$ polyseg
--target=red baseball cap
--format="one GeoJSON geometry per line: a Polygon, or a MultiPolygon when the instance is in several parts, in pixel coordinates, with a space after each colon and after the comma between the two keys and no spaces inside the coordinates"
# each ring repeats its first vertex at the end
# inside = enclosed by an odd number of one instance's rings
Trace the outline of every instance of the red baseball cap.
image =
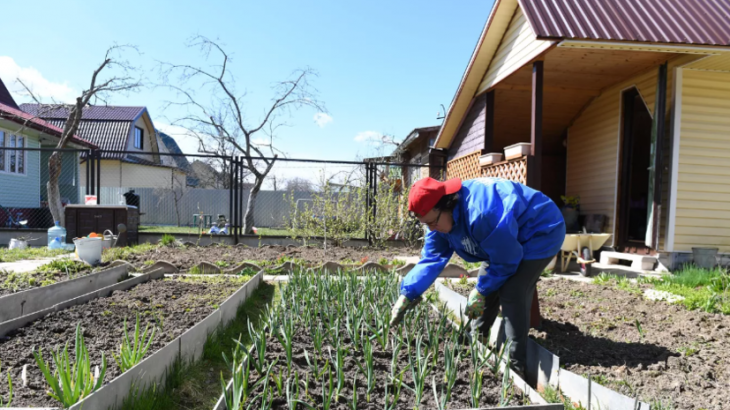
{"type": "Polygon", "coordinates": [[[452,179],[442,182],[429,177],[418,181],[412,186],[409,194],[408,209],[413,212],[422,217],[430,211],[444,195],[454,194],[460,190],[462,186],[461,180],[457,178],[452,179]]]}

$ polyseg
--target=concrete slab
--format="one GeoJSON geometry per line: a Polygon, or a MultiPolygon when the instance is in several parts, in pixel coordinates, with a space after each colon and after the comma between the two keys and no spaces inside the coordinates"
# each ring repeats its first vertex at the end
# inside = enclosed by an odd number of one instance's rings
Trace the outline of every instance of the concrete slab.
{"type": "Polygon", "coordinates": [[[0,271],[14,272],[19,273],[31,272],[37,270],[38,268],[55,260],[62,259],[69,259],[73,258],[73,254],[68,254],[51,258],[47,258],[36,260],[25,260],[13,262],[6,262],[0,263],[0,271]]]}

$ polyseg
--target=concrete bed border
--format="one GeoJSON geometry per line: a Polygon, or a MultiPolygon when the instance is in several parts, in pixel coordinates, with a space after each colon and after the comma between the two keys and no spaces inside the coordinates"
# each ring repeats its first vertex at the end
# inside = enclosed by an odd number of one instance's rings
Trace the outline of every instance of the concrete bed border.
{"type": "MultiPolygon", "coordinates": [[[[538,402],[538,404],[519,406],[479,408],[479,409],[472,408],[458,409],[461,410],[500,410],[504,409],[527,410],[563,410],[563,404],[550,404],[545,402],[544,398],[530,387],[528,383],[512,372],[511,371],[510,376],[514,386],[521,390],[532,402],[538,402]]],[[[228,410],[225,402],[225,398],[222,393],[212,410],[228,410]]],[[[283,281],[288,281],[289,275],[278,275],[276,280],[283,281]]],[[[231,378],[226,385],[226,389],[230,391],[233,381],[231,378]]],[[[500,372],[504,372],[505,362],[500,365],[500,372]]],[[[243,360],[248,360],[248,356],[253,352],[253,345],[249,350],[249,355],[243,360]]],[[[434,310],[438,312],[438,308],[434,305],[430,305],[434,310]]]]}
{"type": "MultiPolygon", "coordinates": [[[[218,306],[219,308],[162,348],[139,363],[131,369],[115,378],[87,397],[69,408],[69,410],[91,409],[108,410],[121,404],[134,387],[144,388],[154,383],[162,384],[168,370],[177,360],[192,362],[202,357],[204,345],[209,335],[235,318],[239,307],[246,301],[263,280],[263,271],[260,271],[218,306]]],[[[54,311],[61,310],[74,305],[85,303],[93,299],[110,294],[115,290],[125,290],[144,282],[165,277],[163,270],[159,269],[98,290],[94,292],[60,303],[51,308],[4,323],[0,323],[0,334],[25,325],[54,311]]],[[[35,410],[57,410],[57,408],[31,408],[35,410]]],[[[16,410],[22,410],[27,408],[10,408],[16,410]]]]}
{"type": "MultiPolygon", "coordinates": [[[[638,398],[631,398],[567,370],[559,368],[560,358],[529,338],[527,348],[528,352],[526,376],[541,392],[547,386],[559,389],[575,403],[579,403],[587,409],[598,408],[605,410],[650,410],[650,404],[638,401],[638,398]]],[[[442,283],[435,282],[435,287],[441,301],[445,303],[447,308],[455,313],[463,312],[466,306],[467,298],[453,291],[442,283]]],[[[498,317],[491,329],[489,344],[500,345],[504,338],[502,319],[498,317]]]]}
{"type": "Polygon", "coordinates": [[[72,279],[62,281],[49,285],[35,288],[10,294],[0,297],[0,323],[14,319],[49,308],[57,304],[114,284],[126,278],[130,267],[123,265],[103,270],[98,272],[72,279]]]}

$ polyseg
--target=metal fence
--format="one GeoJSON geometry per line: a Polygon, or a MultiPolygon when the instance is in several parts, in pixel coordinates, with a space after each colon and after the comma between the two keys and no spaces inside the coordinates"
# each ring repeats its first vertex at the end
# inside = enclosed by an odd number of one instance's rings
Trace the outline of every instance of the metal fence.
{"type": "MultiPolygon", "coordinates": [[[[63,205],[83,204],[85,195],[96,195],[100,206],[130,205],[139,208],[139,232],[205,234],[222,228],[225,234],[237,236],[249,233],[244,231],[246,216],[250,207],[256,235],[329,236],[336,239],[393,237],[399,235],[407,216],[403,206],[409,187],[416,180],[426,176],[441,177],[443,169],[417,164],[397,164],[373,161],[329,161],[298,159],[158,153],[121,151],[61,150],[62,171],[59,179],[63,205]],[[260,186],[250,168],[264,170],[270,164],[270,169],[260,186]]],[[[0,228],[49,228],[54,223],[47,206],[48,159],[54,150],[47,148],[25,148],[21,150],[0,150],[0,228]]]]}

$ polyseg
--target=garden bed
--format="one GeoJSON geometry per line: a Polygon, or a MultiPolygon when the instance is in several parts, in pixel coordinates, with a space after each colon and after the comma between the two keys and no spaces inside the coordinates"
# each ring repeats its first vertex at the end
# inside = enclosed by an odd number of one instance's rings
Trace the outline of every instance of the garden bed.
{"type": "Polygon", "coordinates": [[[92,267],[81,262],[68,259],[56,259],[40,267],[34,271],[21,273],[0,271],[0,296],[3,296],[25,290],[49,285],[63,281],[87,275],[93,271],[92,267]]]}
{"type": "MultiPolygon", "coordinates": [[[[248,278],[224,278],[164,279],[143,283],[125,291],[115,291],[108,297],[100,298],[53,313],[9,333],[0,342],[0,361],[4,370],[9,369],[14,382],[13,407],[55,407],[59,404],[47,395],[48,386],[34,360],[33,350],[42,349],[45,360],[51,360],[51,351],[69,341],[70,353],[73,359],[73,341],[77,324],[81,326],[92,365],[100,365],[102,352],[106,355],[108,367],[105,379],[107,383],[120,374],[120,370],[112,355],[117,353],[122,340],[124,319],[128,320],[127,327],[133,333],[136,314],[140,314],[142,328],[147,324],[157,328],[157,334],[145,356],[148,357],[216,310],[219,304],[236,291],[248,278]],[[23,387],[22,378],[23,368],[27,364],[27,386],[23,387]]],[[[8,384],[0,384],[0,395],[7,398],[8,384]]]]}
{"type": "MultiPolygon", "coordinates": [[[[595,382],[626,395],[651,403],[673,404],[675,409],[722,409],[724,403],[730,402],[730,392],[727,387],[730,382],[730,318],[723,315],[688,310],[682,306],[644,299],[642,289],[651,285],[616,287],[614,283],[604,285],[583,283],[561,279],[544,279],[537,282],[543,320],[541,331],[531,330],[531,337],[560,358],[560,367],[585,376],[590,375],[595,382]]],[[[466,295],[474,285],[451,285],[460,294],[466,295]]]]}
{"type": "Polygon", "coordinates": [[[131,252],[118,256],[131,263],[138,268],[144,267],[146,261],[168,261],[180,270],[187,270],[201,262],[207,262],[216,264],[222,268],[232,267],[243,261],[258,262],[264,261],[270,264],[279,264],[289,260],[319,265],[327,261],[343,263],[381,262],[382,258],[390,263],[397,256],[418,254],[418,250],[399,249],[393,250],[387,250],[360,248],[329,247],[326,252],[322,248],[312,247],[277,246],[265,246],[258,248],[247,247],[242,245],[236,246],[217,245],[204,247],[190,246],[178,247],[166,246],[149,247],[142,252],[131,252]]]}
{"type": "MultiPolygon", "coordinates": [[[[443,408],[436,398],[444,401],[447,409],[495,407],[500,404],[519,405],[523,400],[508,378],[498,373],[495,355],[478,343],[469,344],[464,329],[453,329],[444,316],[435,313],[428,303],[421,303],[397,331],[385,327],[390,317],[390,307],[398,295],[398,277],[393,275],[369,276],[358,281],[352,273],[337,277],[315,274],[294,274],[283,288],[281,302],[268,317],[266,330],[253,337],[252,354],[238,373],[241,378],[249,371],[248,392],[242,387],[244,383],[235,383],[230,391],[243,393],[249,399],[242,406],[273,409],[306,408],[301,404],[295,406],[294,400],[301,400],[316,408],[328,408],[326,402],[331,399],[329,409],[383,409],[443,408]],[[415,369],[421,369],[425,374],[420,397],[412,390],[421,374],[415,369]],[[460,352],[458,360],[447,360],[455,357],[447,352],[460,352]],[[475,399],[472,395],[472,386],[481,394],[475,399]],[[444,393],[450,384],[451,394],[444,393]],[[287,384],[290,388],[288,397],[286,391],[287,384]],[[483,384],[476,389],[477,381],[483,384]]],[[[233,368],[240,366],[240,361],[231,363],[233,368]]],[[[224,403],[215,409],[227,408],[224,403]]],[[[233,356],[242,359],[241,352],[233,356]]]]}

